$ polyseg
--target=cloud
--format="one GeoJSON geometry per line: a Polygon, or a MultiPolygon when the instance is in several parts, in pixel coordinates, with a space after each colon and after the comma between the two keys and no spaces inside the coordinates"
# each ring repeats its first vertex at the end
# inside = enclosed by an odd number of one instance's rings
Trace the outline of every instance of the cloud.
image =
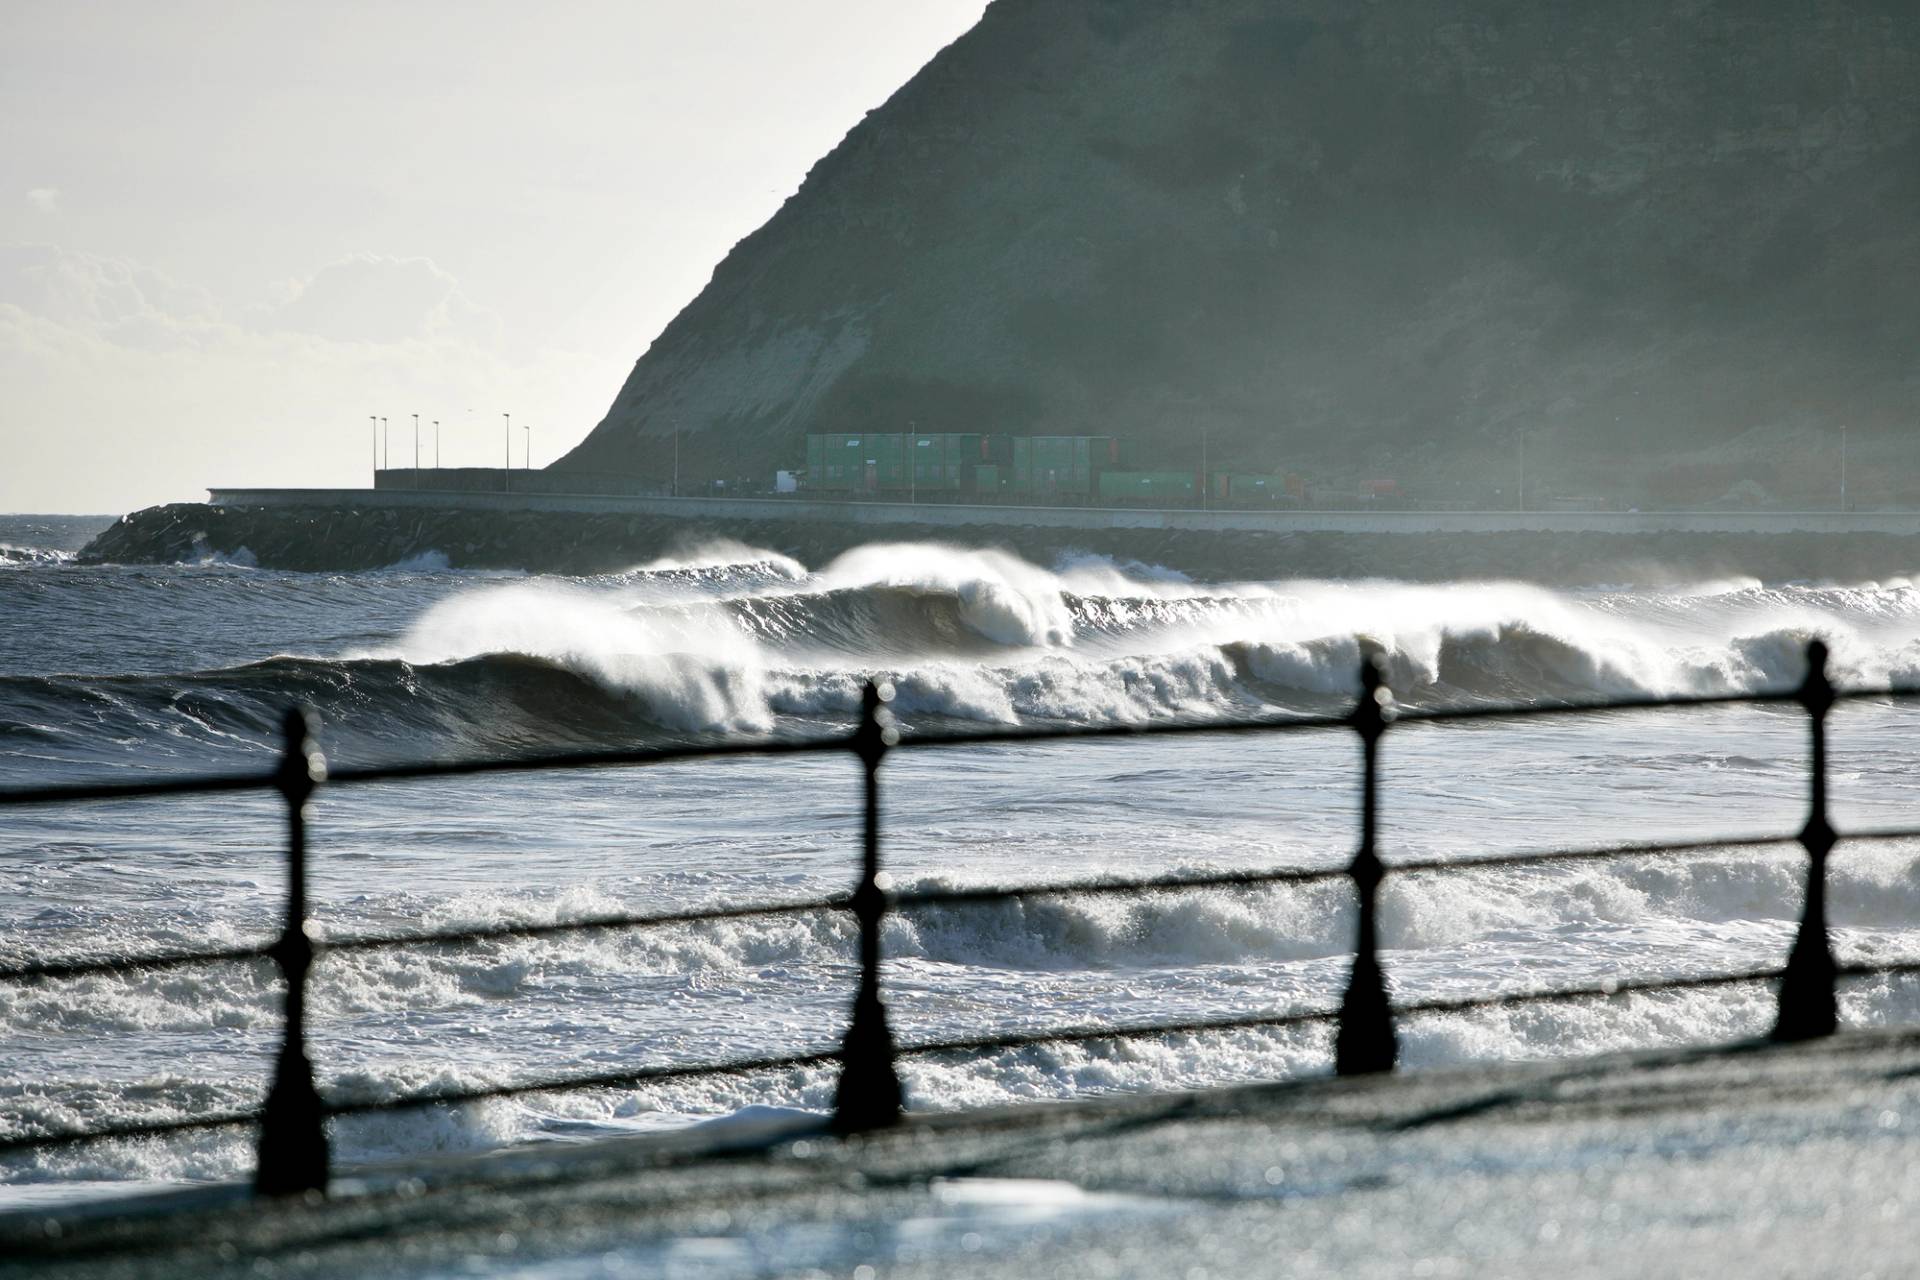
{"type": "Polygon", "coordinates": [[[213,321],[215,308],[204,290],[178,284],[160,272],[121,260],[43,244],[0,244],[0,304],[10,304],[29,314],[127,346],[170,345],[213,321]]]}
{"type": "Polygon", "coordinates": [[[32,188],[25,193],[29,203],[42,213],[51,214],[58,212],[61,193],[59,189],[50,187],[32,188]]]}
{"type": "Polygon", "coordinates": [[[488,344],[499,336],[499,319],[471,302],[460,290],[457,280],[427,257],[391,258],[363,254],[351,256],[324,266],[312,276],[289,287],[286,301],[257,313],[254,321],[263,329],[307,334],[335,341],[386,343],[443,337],[488,344]]]}

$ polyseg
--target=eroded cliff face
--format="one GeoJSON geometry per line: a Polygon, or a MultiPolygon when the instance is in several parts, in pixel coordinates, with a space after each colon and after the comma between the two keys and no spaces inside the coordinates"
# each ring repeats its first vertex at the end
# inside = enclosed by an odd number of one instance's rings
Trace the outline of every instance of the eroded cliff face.
{"type": "Polygon", "coordinates": [[[855,129],[768,224],[735,248],[700,295],[644,354],[601,426],[557,467],[662,474],[677,430],[687,476],[756,475],[799,460],[806,430],[919,428],[1126,433],[1169,466],[1197,463],[1203,430],[1217,466],[1424,477],[1432,491],[1483,486],[1525,430],[1535,466],[1572,484],[1644,484],[1647,468],[1750,458],[1763,485],[1831,489],[1823,452],[1840,422],[1880,470],[1901,465],[1920,417],[1920,4],[1887,0],[997,0],[980,23],[855,129]]]}

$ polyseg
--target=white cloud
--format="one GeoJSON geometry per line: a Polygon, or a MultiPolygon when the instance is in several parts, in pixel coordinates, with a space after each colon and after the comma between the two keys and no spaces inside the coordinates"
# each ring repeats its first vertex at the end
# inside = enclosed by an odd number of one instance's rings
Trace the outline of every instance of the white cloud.
{"type": "Polygon", "coordinates": [[[25,193],[29,203],[42,213],[50,214],[58,212],[61,193],[58,188],[43,187],[30,189],[25,193]]]}
{"type": "Polygon", "coordinates": [[[265,329],[304,333],[337,341],[386,343],[447,336],[485,344],[498,338],[499,318],[472,303],[461,291],[457,280],[427,257],[393,258],[362,254],[329,263],[312,276],[288,287],[286,300],[256,314],[256,324],[265,329]]]}
{"type": "Polygon", "coordinates": [[[0,304],[12,304],[27,313],[90,332],[123,345],[145,346],[159,330],[206,325],[215,319],[215,309],[206,291],[177,283],[159,272],[118,259],[65,249],[51,244],[0,244],[0,304]]]}

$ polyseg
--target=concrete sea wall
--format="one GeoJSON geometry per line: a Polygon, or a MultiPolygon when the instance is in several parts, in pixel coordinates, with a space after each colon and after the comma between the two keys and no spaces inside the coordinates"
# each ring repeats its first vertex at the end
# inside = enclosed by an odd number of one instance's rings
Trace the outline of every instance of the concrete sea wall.
{"type": "MultiPolygon", "coordinates": [[[[1432,511],[1289,511],[1116,508],[840,501],[793,499],[641,496],[550,492],[544,484],[540,493],[478,492],[472,490],[210,489],[213,505],[224,507],[380,507],[396,509],[634,515],[741,522],[816,522],[864,525],[919,525],[939,528],[1004,527],[1098,530],[1132,529],[1280,533],[1594,533],[1640,535],[1671,533],[1754,534],[1794,533],[1920,535],[1920,512],[1759,511],[1705,512],[1432,511]]],[[[548,473],[532,473],[550,484],[548,473]]]]}
{"type": "Polygon", "coordinates": [[[886,541],[928,541],[1003,548],[1043,564],[1077,552],[1147,562],[1205,578],[1392,577],[1418,580],[1500,577],[1559,584],[1665,582],[1740,574],[1774,581],[1883,579],[1920,572],[1920,516],[1875,514],[1333,513],[1162,511],[950,506],[777,500],[485,494],[352,490],[214,490],[214,502],[157,507],[129,515],[89,544],[83,559],[134,563],[196,561],[221,556],[270,568],[319,571],[376,569],[435,554],[455,568],[509,568],[562,573],[609,573],[726,541],[768,549],[817,566],[855,545],[886,541]]]}

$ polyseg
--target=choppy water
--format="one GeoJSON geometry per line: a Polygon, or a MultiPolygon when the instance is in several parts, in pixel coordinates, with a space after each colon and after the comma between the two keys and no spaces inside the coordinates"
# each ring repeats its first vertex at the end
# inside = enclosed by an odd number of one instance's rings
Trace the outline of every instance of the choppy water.
{"type": "MultiPolygon", "coordinates": [[[[1722,582],[1675,589],[1556,592],[1506,583],[1298,582],[1198,583],[1150,566],[1084,558],[1042,567],[988,552],[877,544],[815,567],[742,546],[593,579],[458,574],[433,557],[367,575],[289,574],[225,564],[86,568],[69,555],[94,525],[0,518],[0,785],[264,765],[290,700],[315,707],[334,763],[746,734],[810,734],[844,730],[870,674],[892,679],[909,732],[976,723],[1086,723],[1337,709],[1350,698],[1363,639],[1387,649],[1401,698],[1415,704],[1780,687],[1799,680],[1806,639],[1828,638],[1840,680],[1920,679],[1920,587],[1902,581],[1841,587],[1722,582]]],[[[853,761],[833,756],[341,789],[315,803],[314,915],[334,935],[816,896],[851,884],[859,799],[853,761]]],[[[818,1047],[838,1037],[854,975],[851,921],[825,916],[325,958],[313,975],[314,1054],[325,1088],[351,1096],[818,1047]]],[[[1344,734],[905,751],[886,765],[887,865],[902,888],[1345,861],[1354,846],[1356,744],[1344,734]]],[[[1337,886],[957,907],[892,918],[886,939],[896,1029],[907,1040],[1090,1021],[1124,1023],[1321,1007],[1338,999],[1353,925],[1347,893],[1337,886]]],[[[1724,710],[1394,729],[1385,746],[1387,859],[1796,829],[1804,817],[1805,722],[1789,709],[1724,710]]],[[[1766,966],[1782,959],[1799,906],[1802,869],[1790,850],[1730,848],[1704,857],[1403,877],[1385,890],[1385,960],[1401,999],[1766,966]]],[[[277,927],[279,817],[266,797],[0,812],[0,961],[260,940],[277,927]]],[[[0,988],[0,1129],[174,1116],[257,1100],[278,1031],[278,996],[264,969],[236,966],[0,988]]],[[[911,1105],[932,1108],[1281,1077],[1326,1066],[1325,1034],[1313,1030],[1049,1048],[908,1064],[911,1105]]],[[[342,1124],[336,1142],[347,1161],[680,1124],[766,1106],[825,1109],[833,1081],[824,1070],[539,1098],[342,1124]]],[[[1733,1038],[1766,1027],[1769,995],[1757,987],[1420,1020],[1404,1028],[1409,1065],[1733,1038]]],[[[1850,704],[1834,714],[1836,800],[1842,825],[1916,823],[1920,722],[1913,711],[1850,704]]],[[[54,1153],[0,1164],[1,1196],[243,1173],[250,1139],[239,1134],[54,1153]]],[[[1910,848],[1844,848],[1833,869],[1841,957],[1920,956],[1920,880],[1910,848]]],[[[1852,1024],[1920,1021],[1912,985],[1864,982],[1845,995],[1852,1024]]]]}

